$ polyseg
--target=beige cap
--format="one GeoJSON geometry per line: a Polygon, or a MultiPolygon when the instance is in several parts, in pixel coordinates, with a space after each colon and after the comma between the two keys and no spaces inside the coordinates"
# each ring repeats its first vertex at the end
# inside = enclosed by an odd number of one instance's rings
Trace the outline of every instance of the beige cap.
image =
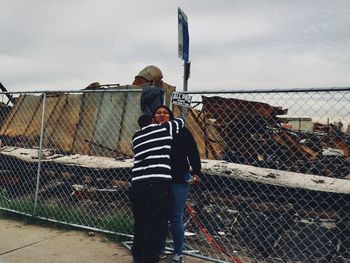
{"type": "Polygon", "coordinates": [[[136,77],[142,77],[149,81],[154,81],[152,80],[159,81],[163,78],[163,75],[160,69],[157,67],[153,65],[150,65],[144,68],[144,69],[140,71],[136,77]]]}

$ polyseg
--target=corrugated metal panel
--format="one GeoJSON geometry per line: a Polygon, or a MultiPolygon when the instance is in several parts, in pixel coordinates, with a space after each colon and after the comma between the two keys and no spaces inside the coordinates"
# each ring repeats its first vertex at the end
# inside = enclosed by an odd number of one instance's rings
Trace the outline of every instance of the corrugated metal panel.
{"type": "Polygon", "coordinates": [[[100,106],[102,102],[103,93],[84,93],[83,97],[83,101],[82,108],[80,114],[80,122],[78,126],[73,146],[73,152],[82,154],[91,155],[91,144],[89,142],[93,136],[96,125],[96,122],[100,106]]]}
{"type": "Polygon", "coordinates": [[[16,103],[14,107],[8,117],[0,132],[3,135],[15,136],[18,135],[24,135],[34,116],[41,102],[42,98],[39,96],[33,96],[23,95],[18,98],[16,103]]]}
{"type": "Polygon", "coordinates": [[[67,94],[60,94],[57,96],[53,96],[47,97],[46,104],[47,107],[52,110],[48,112],[47,110],[45,113],[45,117],[44,138],[44,146],[47,148],[55,148],[56,146],[52,140],[54,132],[58,125],[58,121],[66,104],[67,99],[69,95],[67,94]]]}
{"type": "Polygon", "coordinates": [[[124,107],[123,121],[122,124],[120,133],[121,135],[119,139],[119,149],[121,149],[122,153],[132,157],[133,154],[131,144],[133,134],[139,129],[137,122],[138,117],[142,114],[140,107],[141,93],[128,93],[126,97],[126,103],[124,107]]]}
{"type": "MultiPolygon", "coordinates": [[[[29,138],[38,143],[39,143],[40,137],[41,122],[42,114],[42,106],[43,100],[41,96],[40,104],[38,106],[34,116],[33,117],[24,134],[24,136],[29,138]]],[[[45,108],[44,121],[44,126],[48,121],[53,111],[54,110],[59,99],[58,96],[54,96],[56,97],[47,97],[46,100],[45,108]]]]}
{"type": "Polygon", "coordinates": [[[79,122],[79,116],[83,98],[83,94],[78,94],[74,95],[69,95],[66,99],[64,105],[61,109],[59,118],[58,119],[50,139],[50,142],[58,148],[64,151],[68,152],[72,151],[73,142],[76,132],[77,126],[79,122]]]}
{"type": "Polygon", "coordinates": [[[104,93],[102,98],[102,102],[98,112],[95,129],[92,139],[93,142],[106,147],[101,147],[91,144],[91,155],[111,156],[115,156],[115,154],[106,148],[109,148],[118,149],[121,125],[123,118],[124,105],[126,102],[126,93],[122,93],[104,93]]]}
{"type": "MultiPolygon", "coordinates": [[[[116,157],[122,155],[132,156],[131,142],[133,134],[138,128],[137,119],[142,113],[140,108],[141,92],[110,92],[107,90],[104,92],[82,93],[69,94],[65,93],[47,94],[46,101],[44,127],[44,148],[51,148],[71,153],[112,157],[116,157]]],[[[42,95],[23,95],[18,98],[16,103],[5,121],[0,134],[12,137],[17,135],[24,136],[28,145],[37,146],[39,142],[42,111],[42,95]]],[[[128,89],[139,88],[134,86],[124,86],[123,89],[128,89]]]]}

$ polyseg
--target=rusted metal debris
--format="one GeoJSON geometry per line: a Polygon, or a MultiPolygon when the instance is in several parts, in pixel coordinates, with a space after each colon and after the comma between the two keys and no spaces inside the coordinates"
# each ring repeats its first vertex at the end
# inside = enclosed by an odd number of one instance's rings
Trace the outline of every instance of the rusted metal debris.
{"type": "Polygon", "coordinates": [[[350,164],[349,160],[350,154],[350,137],[344,133],[336,129],[335,125],[322,125],[318,123],[315,124],[314,133],[304,133],[292,131],[283,127],[282,120],[276,116],[285,114],[289,111],[280,107],[275,107],[265,103],[220,97],[208,97],[202,96],[203,105],[202,112],[207,119],[215,119],[213,125],[221,137],[224,144],[222,144],[223,149],[221,158],[230,162],[269,168],[341,178],[345,178],[350,172],[350,164]],[[325,154],[324,149],[334,149],[341,153],[333,154],[325,154]],[[322,129],[323,133],[319,133],[322,129]]]}
{"type": "Polygon", "coordinates": [[[268,118],[272,118],[279,115],[287,114],[288,110],[281,107],[273,107],[266,103],[251,101],[237,99],[231,98],[230,99],[217,96],[210,97],[202,96],[203,108],[206,115],[210,115],[211,118],[226,120],[226,118],[229,118],[238,113],[244,113],[252,115],[256,115],[268,118]]]}
{"type": "MultiPolygon", "coordinates": [[[[109,147],[115,150],[119,150],[122,156],[132,156],[132,151],[130,145],[132,135],[128,130],[138,129],[137,118],[142,112],[137,110],[129,111],[132,106],[140,97],[139,93],[130,93],[125,92],[111,93],[83,93],[69,94],[63,93],[47,94],[45,105],[45,112],[44,147],[51,148],[67,153],[87,154],[98,156],[116,157],[116,153],[90,143],[92,141],[100,145],[109,147]],[[114,123],[111,128],[106,127],[106,123],[114,123]],[[125,122],[127,118],[130,118],[127,128],[125,122]],[[115,114],[109,114],[111,108],[115,114]]],[[[0,136],[5,145],[13,145],[31,147],[38,146],[40,137],[43,100],[41,96],[21,94],[17,99],[10,112],[1,120],[2,124],[0,128],[0,136]]],[[[135,86],[123,86],[122,89],[135,89],[135,86]]]]}
{"type": "MultiPolygon", "coordinates": [[[[347,178],[350,173],[350,151],[349,146],[350,136],[337,130],[335,125],[315,123],[314,133],[302,133],[286,129],[278,115],[286,114],[289,110],[273,106],[266,103],[214,96],[215,97],[202,97],[203,106],[200,111],[192,108],[188,109],[187,120],[188,126],[197,142],[201,158],[218,160],[223,159],[230,162],[289,171],[340,178],[347,178]]],[[[65,154],[76,154],[111,157],[121,159],[131,157],[132,153],[130,146],[131,134],[122,128],[124,121],[119,119],[118,115],[131,117],[132,128],[136,129],[137,114],[132,116],[125,114],[128,107],[116,107],[117,103],[125,100],[125,94],[71,94],[48,94],[47,101],[46,123],[44,141],[45,147],[61,151],[65,154]],[[112,115],[102,115],[106,112],[105,107],[113,107],[116,112],[112,115]],[[104,127],[105,122],[113,123],[116,127],[112,132],[104,127]],[[86,125],[91,123],[95,125],[86,125]]],[[[13,145],[31,147],[38,145],[40,136],[41,100],[39,96],[22,95],[18,99],[11,112],[4,117],[0,133],[3,145],[13,145]]],[[[128,98],[124,106],[137,101],[139,97],[128,98]]],[[[175,107],[175,113],[180,114],[179,108],[175,107]]],[[[122,88],[133,88],[127,85],[122,88]]]]}

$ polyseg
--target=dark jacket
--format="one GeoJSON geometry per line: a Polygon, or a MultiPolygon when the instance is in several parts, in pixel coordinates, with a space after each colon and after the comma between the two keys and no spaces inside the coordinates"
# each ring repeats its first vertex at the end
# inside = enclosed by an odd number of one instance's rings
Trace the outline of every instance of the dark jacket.
{"type": "Polygon", "coordinates": [[[190,131],[185,127],[177,134],[175,134],[172,143],[170,158],[171,162],[171,172],[174,183],[185,183],[184,176],[188,172],[191,165],[193,175],[201,175],[201,164],[199,152],[195,141],[190,131]]]}

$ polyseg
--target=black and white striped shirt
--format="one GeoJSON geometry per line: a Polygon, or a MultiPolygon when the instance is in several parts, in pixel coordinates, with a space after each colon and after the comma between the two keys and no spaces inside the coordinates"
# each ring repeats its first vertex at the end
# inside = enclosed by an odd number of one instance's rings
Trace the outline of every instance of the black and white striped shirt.
{"type": "Polygon", "coordinates": [[[170,161],[171,141],[173,138],[173,134],[178,133],[180,129],[184,127],[184,121],[179,118],[175,118],[175,119],[162,124],[151,124],[142,128],[142,129],[136,132],[134,136],[132,145],[134,153],[134,166],[132,170],[132,182],[140,180],[169,181],[172,179],[171,174],[170,161]]]}

